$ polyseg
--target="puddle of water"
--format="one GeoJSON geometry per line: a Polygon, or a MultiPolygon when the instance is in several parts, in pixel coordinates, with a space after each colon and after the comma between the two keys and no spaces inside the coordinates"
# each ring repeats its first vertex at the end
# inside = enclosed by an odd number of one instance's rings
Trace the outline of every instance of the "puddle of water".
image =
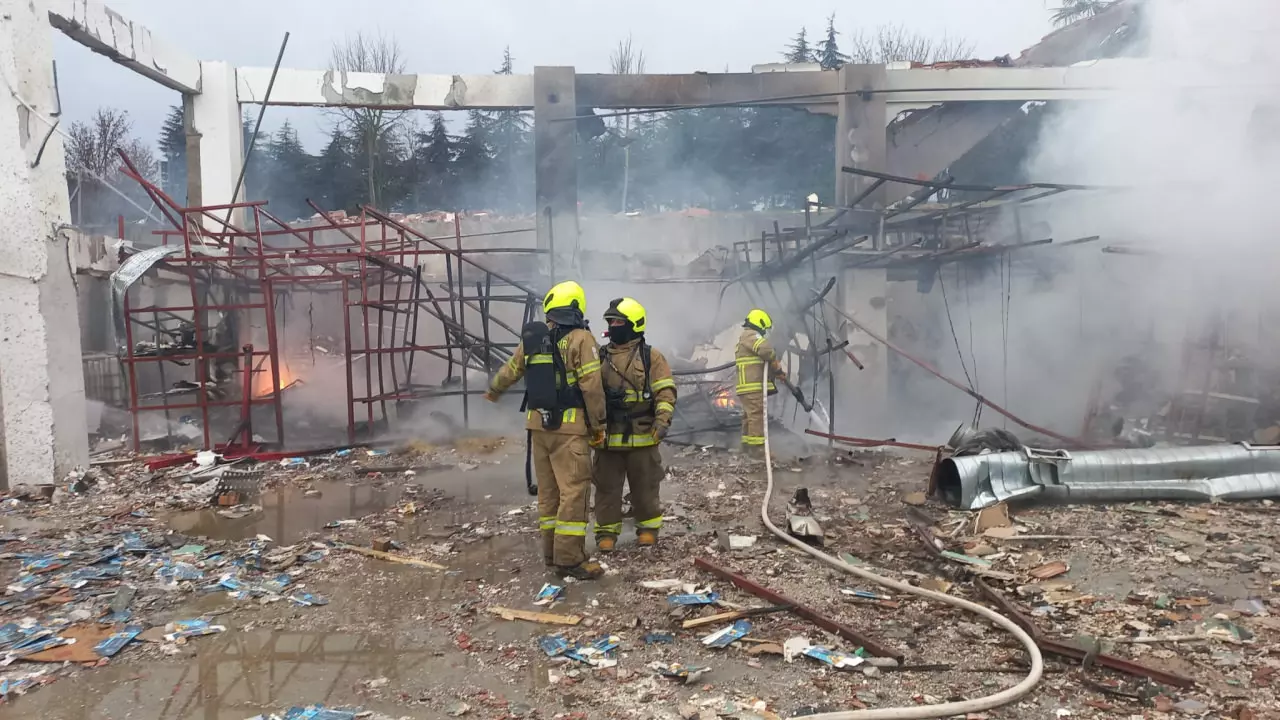
{"type": "MultiPolygon", "coordinates": [[[[47,720],[113,720],[123,718],[239,720],[265,712],[281,712],[290,706],[321,702],[330,706],[358,706],[393,716],[426,716],[426,712],[375,699],[394,696],[396,691],[418,695],[430,685],[486,686],[486,674],[473,656],[452,651],[445,636],[398,637],[379,633],[281,632],[232,632],[195,642],[194,657],[165,659],[87,670],[75,678],[65,678],[0,707],[0,720],[37,717],[47,720]],[[362,693],[362,682],[384,677],[390,682],[372,698],[362,693]]],[[[493,680],[491,691],[509,697],[532,688],[532,675],[523,689],[493,680]]]]}
{"type": "Polygon", "coordinates": [[[313,486],[323,494],[309,498],[300,487],[286,485],[265,492],[255,500],[264,510],[238,519],[223,517],[213,508],[171,514],[168,519],[170,527],[177,532],[220,540],[242,540],[264,533],[280,543],[292,543],[311,533],[320,531],[330,522],[346,519],[358,519],[393,507],[402,499],[415,499],[403,493],[403,481],[413,482],[428,490],[440,490],[454,506],[403,518],[395,539],[411,541],[438,536],[442,526],[478,521],[493,526],[494,507],[510,508],[529,504],[532,500],[525,491],[523,473],[523,447],[506,452],[489,455],[481,462],[469,462],[466,470],[456,467],[418,472],[413,478],[398,476],[387,482],[376,482],[366,477],[352,485],[341,482],[318,482],[313,486]]]}
{"type": "Polygon", "coordinates": [[[342,483],[316,484],[322,495],[310,497],[305,495],[303,489],[291,485],[264,492],[256,501],[264,509],[239,519],[226,518],[218,514],[215,508],[175,513],[168,518],[168,525],[177,532],[219,540],[239,540],[266,534],[282,545],[292,543],[336,520],[362,517],[393,507],[402,495],[400,486],[347,485],[342,483]]]}

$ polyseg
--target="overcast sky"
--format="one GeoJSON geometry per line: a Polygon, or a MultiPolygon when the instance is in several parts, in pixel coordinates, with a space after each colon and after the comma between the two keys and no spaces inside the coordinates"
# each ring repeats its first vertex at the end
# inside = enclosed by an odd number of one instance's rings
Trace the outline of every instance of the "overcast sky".
{"type": "MultiPolygon", "coordinates": [[[[412,0],[108,0],[109,7],[201,60],[226,60],[240,66],[271,66],[285,31],[292,33],[283,66],[319,70],[326,66],[332,43],[358,31],[392,34],[401,44],[408,72],[462,74],[491,72],[499,65],[504,47],[510,46],[517,72],[530,72],[534,65],[572,65],[584,72],[607,72],[610,52],[627,34],[646,55],[648,72],[748,72],[752,64],[780,61],[780,52],[802,25],[816,41],[832,11],[836,12],[836,29],[846,34],[887,24],[903,25],[925,35],[961,37],[973,44],[978,58],[1018,53],[1052,30],[1049,19],[1056,0],[648,0],[629,4],[588,0],[474,0],[467,2],[412,0]]],[[[84,120],[100,105],[127,109],[139,136],[153,142],[168,106],[181,102],[178,95],[95,54],[55,32],[61,99],[68,120],[84,120]]],[[[308,148],[317,149],[333,121],[320,110],[270,107],[264,127],[275,128],[286,116],[294,123],[308,148]]]]}

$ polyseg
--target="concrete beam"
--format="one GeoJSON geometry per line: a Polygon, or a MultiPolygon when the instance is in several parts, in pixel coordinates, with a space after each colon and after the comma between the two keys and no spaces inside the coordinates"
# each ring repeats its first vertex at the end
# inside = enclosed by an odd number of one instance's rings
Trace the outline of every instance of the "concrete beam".
{"type": "MultiPolygon", "coordinates": [[[[928,107],[943,102],[1088,100],[1105,98],[1126,87],[1163,88],[1174,91],[1210,84],[1202,71],[1139,59],[1112,59],[1075,67],[931,69],[873,65],[852,67],[884,70],[883,81],[870,91],[883,97],[889,118],[904,109],[928,107]]],[[[269,104],[301,106],[350,106],[440,110],[461,109],[528,109],[534,106],[533,75],[391,75],[372,73],[336,73],[332,71],[281,69],[269,104]]],[[[812,99],[781,104],[834,107],[840,101],[838,71],[816,71],[810,66],[787,66],[783,71],[765,65],[756,73],[698,73],[675,75],[638,75],[580,74],[575,78],[579,106],[605,109],[654,108],[814,95],[812,99]]],[[[252,67],[237,70],[237,96],[242,103],[262,103],[272,70],[252,67]]]]}
{"type": "MultiPolygon", "coordinates": [[[[627,108],[654,108],[705,104],[756,101],[768,98],[823,95],[840,91],[836,72],[800,72],[796,73],[739,73],[721,74],[699,73],[679,75],[635,75],[581,74],[577,76],[578,104],[583,107],[620,109],[627,108]]],[[[811,105],[834,104],[838,98],[833,95],[824,95],[798,103],[794,101],[787,103],[811,105]]]]}
{"type": "Polygon", "coordinates": [[[131,21],[96,0],[38,0],[39,4],[46,5],[49,24],[88,48],[165,86],[183,93],[192,94],[201,92],[200,64],[196,59],[158,38],[146,27],[131,21]]]}
{"type": "Polygon", "coordinates": [[[1108,98],[1124,88],[1181,90],[1201,84],[1194,77],[1204,72],[1141,59],[1112,59],[1071,67],[984,68],[930,69],[889,67],[881,92],[892,110],[894,105],[913,106],[951,102],[1100,100],[1108,98]]]}
{"type": "MultiPolygon", "coordinates": [[[[343,73],[335,71],[280,69],[269,104],[299,106],[349,106],[439,110],[464,109],[529,109],[534,107],[534,75],[395,75],[372,73],[343,73]]],[[[760,100],[764,98],[831,93],[837,84],[836,73],[755,74],[749,73],[725,74],[696,73],[681,75],[632,75],[584,74],[576,76],[576,90],[579,106],[607,109],[668,107],[695,104],[760,100]]],[[[237,69],[237,96],[241,103],[262,103],[272,69],[250,67],[237,69]]],[[[834,105],[834,97],[821,97],[802,103],[808,105],[834,105]]]]}
{"type": "Polygon", "coordinates": [[[53,40],[44,11],[31,2],[0,0],[0,69],[13,85],[0,110],[0,202],[6,209],[0,216],[0,427],[0,485],[59,483],[69,470],[88,463],[86,411],[76,290],[71,273],[67,229],[70,213],[62,138],[51,130],[58,109],[53,80],[53,40]]]}
{"type": "MultiPolygon", "coordinates": [[[[269,104],[289,106],[339,106],[442,110],[463,109],[528,109],[534,107],[534,77],[530,75],[399,75],[375,73],[347,73],[328,70],[299,70],[283,68],[278,73],[269,104]]],[[[272,68],[247,67],[237,69],[237,96],[240,103],[260,103],[265,99],[272,68]]]]}

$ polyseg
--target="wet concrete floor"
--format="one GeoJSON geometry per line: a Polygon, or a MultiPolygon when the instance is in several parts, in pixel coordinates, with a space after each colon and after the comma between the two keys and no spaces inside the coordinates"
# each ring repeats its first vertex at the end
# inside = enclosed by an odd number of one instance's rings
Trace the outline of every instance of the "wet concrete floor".
{"type": "MultiPolygon", "coordinates": [[[[321,495],[308,497],[302,488],[286,484],[255,499],[264,509],[241,519],[228,519],[208,510],[172,514],[167,521],[177,533],[221,539],[241,539],[265,533],[281,544],[292,543],[336,520],[360,518],[413,498],[402,490],[407,481],[444,492],[445,506],[400,519],[399,539],[444,538],[465,522],[492,523],[505,509],[526,508],[506,534],[477,541],[463,533],[449,539],[458,551],[443,561],[451,570],[442,573],[372,560],[360,576],[309,580],[308,590],[328,596],[331,605],[299,611],[277,606],[249,609],[219,592],[202,595],[152,620],[156,622],[228,611],[217,620],[229,629],[220,635],[192,640],[178,656],[159,656],[154,648],[123,653],[115,664],[80,672],[0,706],[0,720],[36,717],[49,720],[209,718],[237,720],[311,703],[358,706],[398,717],[443,718],[459,687],[485,689],[517,703],[546,680],[546,665],[535,663],[525,670],[519,686],[492,679],[477,656],[455,649],[455,627],[434,622],[440,607],[477,599],[477,587],[511,585],[529,598],[544,581],[536,532],[519,532],[535,518],[523,479],[523,446],[516,445],[469,469],[453,468],[367,482],[314,481],[321,495]],[[363,683],[381,677],[389,678],[385,690],[371,693],[363,683]],[[412,706],[393,700],[396,692],[409,692],[412,706]]],[[[465,632],[490,644],[528,645],[545,627],[481,616],[465,632]]],[[[597,583],[573,585],[556,612],[579,612],[605,593],[619,589],[612,576],[597,583]]]]}
{"type": "MultiPolygon", "coordinates": [[[[456,650],[453,627],[431,621],[440,603],[473,600],[477,584],[521,583],[529,593],[545,579],[537,574],[520,573],[526,555],[536,552],[531,536],[505,535],[463,546],[449,558],[450,572],[440,573],[374,561],[371,572],[357,583],[337,579],[345,587],[320,588],[331,598],[331,606],[300,612],[303,620],[284,630],[240,630],[248,622],[267,620],[274,608],[229,614],[218,619],[229,627],[225,634],[192,640],[180,656],[158,657],[148,648],[148,659],[123,655],[119,664],[84,671],[1,706],[0,719],[114,720],[123,718],[241,720],[265,712],[282,712],[286,707],[319,702],[331,706],[358,706],[394,717],[445,718],[443,709],[455,700],[459,686],[487,690],[515,702],[546,682],[546,665],[534,664],[523,673],[524,681],[517,686],[489,678],[477,656],[456,650]],[[371,694],[364,686],[370,680],[387,677],[386,690],[371,694]],[[394,701],[392,693],[411,691],[411,699],[421,701],[410,706],[394,701]],[[342,628],[338,630],[312,629],[316,624],[342,628]],[[317,612],[312,623],[305,613],[317,612]]],[[[545,629],[533,624],[510,622],[482,615],[466,630],[471,637],[484,637],[486,643],[526,645],[545,629]]],[[[166,615],[177,618],[218,612],[238,605],[223,593],[201,596],[166,615]]],[[[597,585],[575,585],[558,613],[580,610],[615,584],[611,577],[597,585]]]]}
{"type": "Polygon", "coordinates": [[[414,476],[389,475],[385,478],[366,476],[352,481],[318,480],[311,484],[321,494],[308,496],[302,487],[286,484],[267,491],[251,501],[263,509],[240,518],[223,517],[217,508],[175,513],[168,517],[169,526],[178,533],[220,540],[241,540],[264,534],[281,544],[293,543],[333,522],[360,518],[392,508],[400,501],[418,501],[420,507],[428,494],[416,496],[403,492],[406,484],[417,484],[426,491],[439,490],[450,501],[444,509],[405,518],[400,540],[414,540],[431,534],[430,529],[493,517],[493,506],[517,508],[533,501],[524,488],[522,446],[502,450],[480,463],[417,472],[414,476]]]}

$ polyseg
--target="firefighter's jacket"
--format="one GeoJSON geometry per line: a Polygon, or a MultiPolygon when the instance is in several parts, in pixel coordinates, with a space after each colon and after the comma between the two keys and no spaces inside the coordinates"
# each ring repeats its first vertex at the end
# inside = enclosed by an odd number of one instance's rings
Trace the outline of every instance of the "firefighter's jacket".
{"type": "Polygon", "coordinates": [[[654,446],[659,443],[653,432],[657,426],[670,427],[677,394],[669,363],[661,352],[645,344],[638,338],[620,345],[609,344],[602,351],[602,377],[607,396],[612,395],[621,400],[621,407],[610,406],[606,448],[619,450],[654,446]],[[644,359],[641,354],[641,346],[648,350],[649,356],[648,400],[646,396],[644,359]]]}
{"type": "MultiPolygon", "coordinates": [[[[559,428],[552,430],[543,429],[540,412],[528,409],[526,427],[530,430],[575,435],[590,435],[590,428],[603,428],[605,424],[605,402],[600,373],[601,366],[598,347],[591,332],[582,328],[574,328],[558,341],[557,346],[565,367],[567,383],[581,390],[585,408],[564,408],[562,423],[559,428]]],[[[526,356],[522,343],[510,359],[495,376],[490,385],[492,391],[500,395],[524,376],[526,366],[531,362],[551,362],[550,357],[526,356]]]]}
{"type": "Polygon", "coordinates": [[[739,395],[765,392],[766,388],[769,394],[776,392],[772,377],[783,373],[775,351],[767,340],[755,330],[751,328],[744,328],[735,348],[735,360],[737,372],[737,381],[736,390],[739,395]],[[773,370],[766,387],[765,379],[765,366],[767,362],[773,370]]]}

